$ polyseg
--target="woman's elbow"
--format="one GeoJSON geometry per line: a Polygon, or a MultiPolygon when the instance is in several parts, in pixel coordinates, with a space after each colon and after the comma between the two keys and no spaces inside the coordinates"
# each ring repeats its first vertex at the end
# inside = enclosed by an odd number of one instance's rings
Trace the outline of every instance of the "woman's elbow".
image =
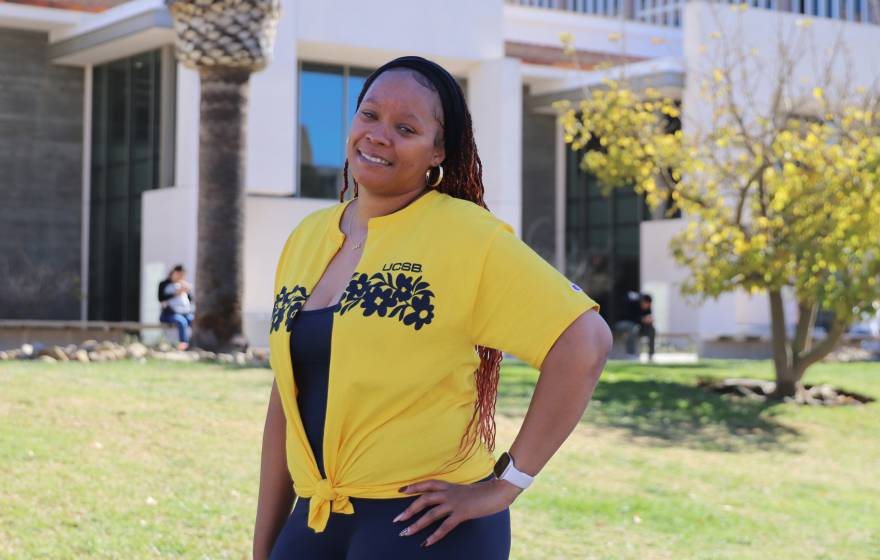
{"type": "Polygon", "coordinates": [[[598,312],[593,309],[585,312],[574,321],[563,333],[548,355],[543,365],[552,367],[557,364],[565,369],[574,369],[592,371],[599,374],[604,366],[612,346],[612,334],[607,324],[598,312]]]}
{"type": "Polygon", "coordinates": [[[584,313],[578,320],[583,323],[582,330],[583,344],[589,357],[591,362],[604,365],[612,349],[613,339],[611,331],[607,323],[595,309],[584,313]]]}

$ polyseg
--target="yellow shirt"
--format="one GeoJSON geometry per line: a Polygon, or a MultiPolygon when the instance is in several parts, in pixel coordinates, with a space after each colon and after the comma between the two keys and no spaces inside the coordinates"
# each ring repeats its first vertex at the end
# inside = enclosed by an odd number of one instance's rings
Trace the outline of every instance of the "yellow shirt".
{"type": "Polygon", "coordinates": [[[367,498],[400,498],[399,487],[431,478],[464,485],[489,476],[496,460],[484,444],[464,462],[453,468],[445,467],[457,454],[460,440],[471,417],[477,392],[474,374],[479,364],[476,344],[505,351],[538,368],[561,333],[582,313],[598,305],[516,236],[510,226],[476,204],[432,190],[396,212],[370,219],[363,253],[333,319],[327,404],[323,441],[325,480],[321,476],[297,410],[295,375],[291,367],[289,325],[345,240],[338,223],[349,200],[309,214],[289,235],[278,262],[274,284],[275,298],[270,336],[271,362],[286,418],[286,458],[296,495],[310,499],[308,526],[318,533],[324,530],[331,511],[350,515],[354,510],[348,496],[367,498]]]}

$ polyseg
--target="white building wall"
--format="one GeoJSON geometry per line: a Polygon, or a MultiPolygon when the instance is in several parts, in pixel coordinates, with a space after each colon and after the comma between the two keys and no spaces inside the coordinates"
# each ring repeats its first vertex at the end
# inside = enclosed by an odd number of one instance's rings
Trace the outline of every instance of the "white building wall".
{"type": "Polygon", "coordinates": [[[158,323],[161,309],[157,296],[158,284],[166,278],[171,268],[177,264],[182,264],[187,271],[187,278],[194,286],[194,298],[197,305],[198,299],[196,269],[197,214],[198,194],[196,186],[165,188],[146,191],[142,194],[140,309],[141,323],[158,323]]]}
{"type": "Polygon", "coordinates": [[[251,76],[248,109],[246,184],[248,192],[270,193],[292,195],[296,188],[298,166],[296,161],[298,136],[297,89],[298,74],[296,29],[291,2],[285,2],[282,7],[282,17],[277,29],[272,58],[267,67],[251,76]]]}
{"type": "Polygon", "coordinates": [[[699,329],[699,306],[685,300],[680,294],[681,283],[687,278],[687,270],[675,264],[669,246],[669,241],[674,234],[686,228],[686,220],[660,220],[643,222],[640,226],[640,268],[642,281],[641,291],[652,296],[652,309],[655,319],[655,328],[662,333],[696,333],[699,329]]]}
{"type": "Polygon", "coordinates": [[[740,52],[748,59],[755,59],[746,68],[760,70],[761,79],[754,79],[757,72],[735,77],[740,82],[734,87],[737,103],[746,109],[746,117],[764,113],[770,104],[780,60],[776,50],[779,36],[787,37],[786,43],[792,44],[796,62],[794,73],[787,83],[786,93],[793,101],[795,111],[808,111],[810,106],[798,103],[799,99],[812,100],[812,91],[824,74],[825,67],[837,41],[840,45],[833,66],[833,83],[847,86],[851,91],[860,86],[873,87],[880,75],[880,58],[876,55],[880,47],[880,26],[820,18],[809,18],[796,14],[751,8],[745,11],[732,10],[728,5],[694,1],[686,4],[684,15],[683,50],[686,68],[687,84],[683,98],[685,109],[683,127],[690,132],[707,129],[711,120],[712,106],[701,99],[699,90],[702,78],[712,80],[712,70],[717,67],[725,52],[735,53],[740,52]],[[749,87],[741,87],[743,77],[749,81],[749,87]],[[803,26],[805,19],[811,23],[803,26]]]}
{"type": "MultiPolygon", "coordinates": [[[[502,0],[449,0],[442,2],[414,2],[410,0],[377,0],[367,3],[354,3],[344,0],[294,1],[295,8],[282,18],[294,20],[302,59],[329,62],[360,63],[367,66],[377,66],[392,58],[406,54],[413,54],[435,59],[453,73],[465,71],[474,61],[503,57],[502,0]]],[[[286,9],[290,2],[285,2],[286,9]]]]}
{"type": "Polygon", "coordinates": [[[521,230],[522,158],[522,82],[519,59],[504,58],[482,62],[474,68],[468,76],[468,102],[472,117],[475,140],[483,167],[483,177],[486,204],[494,214],[511,225],[519,236],[521,230]]]}
{"type": "Polygon", "coordinates": [[[198,73],[178,63],[177,68],[177,91],[175,125],[175,185],[183,187],[197,188],[199,183],[199,164],[198,160],[200,111],[200,81],[198,73]]]}

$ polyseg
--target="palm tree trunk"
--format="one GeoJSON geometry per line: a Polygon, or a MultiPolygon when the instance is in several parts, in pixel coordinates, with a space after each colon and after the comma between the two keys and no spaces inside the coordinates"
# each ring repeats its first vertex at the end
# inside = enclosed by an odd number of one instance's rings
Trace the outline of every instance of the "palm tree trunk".
{"type": "Polygon", "coordinates": [[[197,256],[197,310],[193,331],[193,345],[214,352],[246,350],[247,344],[242,332],[243,268],[245,190],[245,125],[250,71],[245,68],[201,68],[200,141],[199,164],[198,239],[200,249],[197,256]]]}

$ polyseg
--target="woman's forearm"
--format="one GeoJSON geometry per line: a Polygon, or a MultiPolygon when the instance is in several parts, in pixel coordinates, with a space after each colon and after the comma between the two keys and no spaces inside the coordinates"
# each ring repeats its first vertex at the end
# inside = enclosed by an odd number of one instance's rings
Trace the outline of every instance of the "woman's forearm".
{"type": "Polygon", "coordinates": [[[610,330],[602,317],[593,309],[582,314],[559,338],[543,362],[539,378],[522,426],[509,451],[515,460],[516,467],[521,471],[533,476],[540,471],[575,428],[582,417],[607,360],[612,340],[610,330]]]}
{"type": "Polygon", "coordinates": [[[259,493],[253,544],[253,560],[264,560],[269,557],[272,547],[290,512],[295,497],[287,465],[285,449],[286,423],[277,388],[273,382],[264,429],[262,448],[259,493]]]}

